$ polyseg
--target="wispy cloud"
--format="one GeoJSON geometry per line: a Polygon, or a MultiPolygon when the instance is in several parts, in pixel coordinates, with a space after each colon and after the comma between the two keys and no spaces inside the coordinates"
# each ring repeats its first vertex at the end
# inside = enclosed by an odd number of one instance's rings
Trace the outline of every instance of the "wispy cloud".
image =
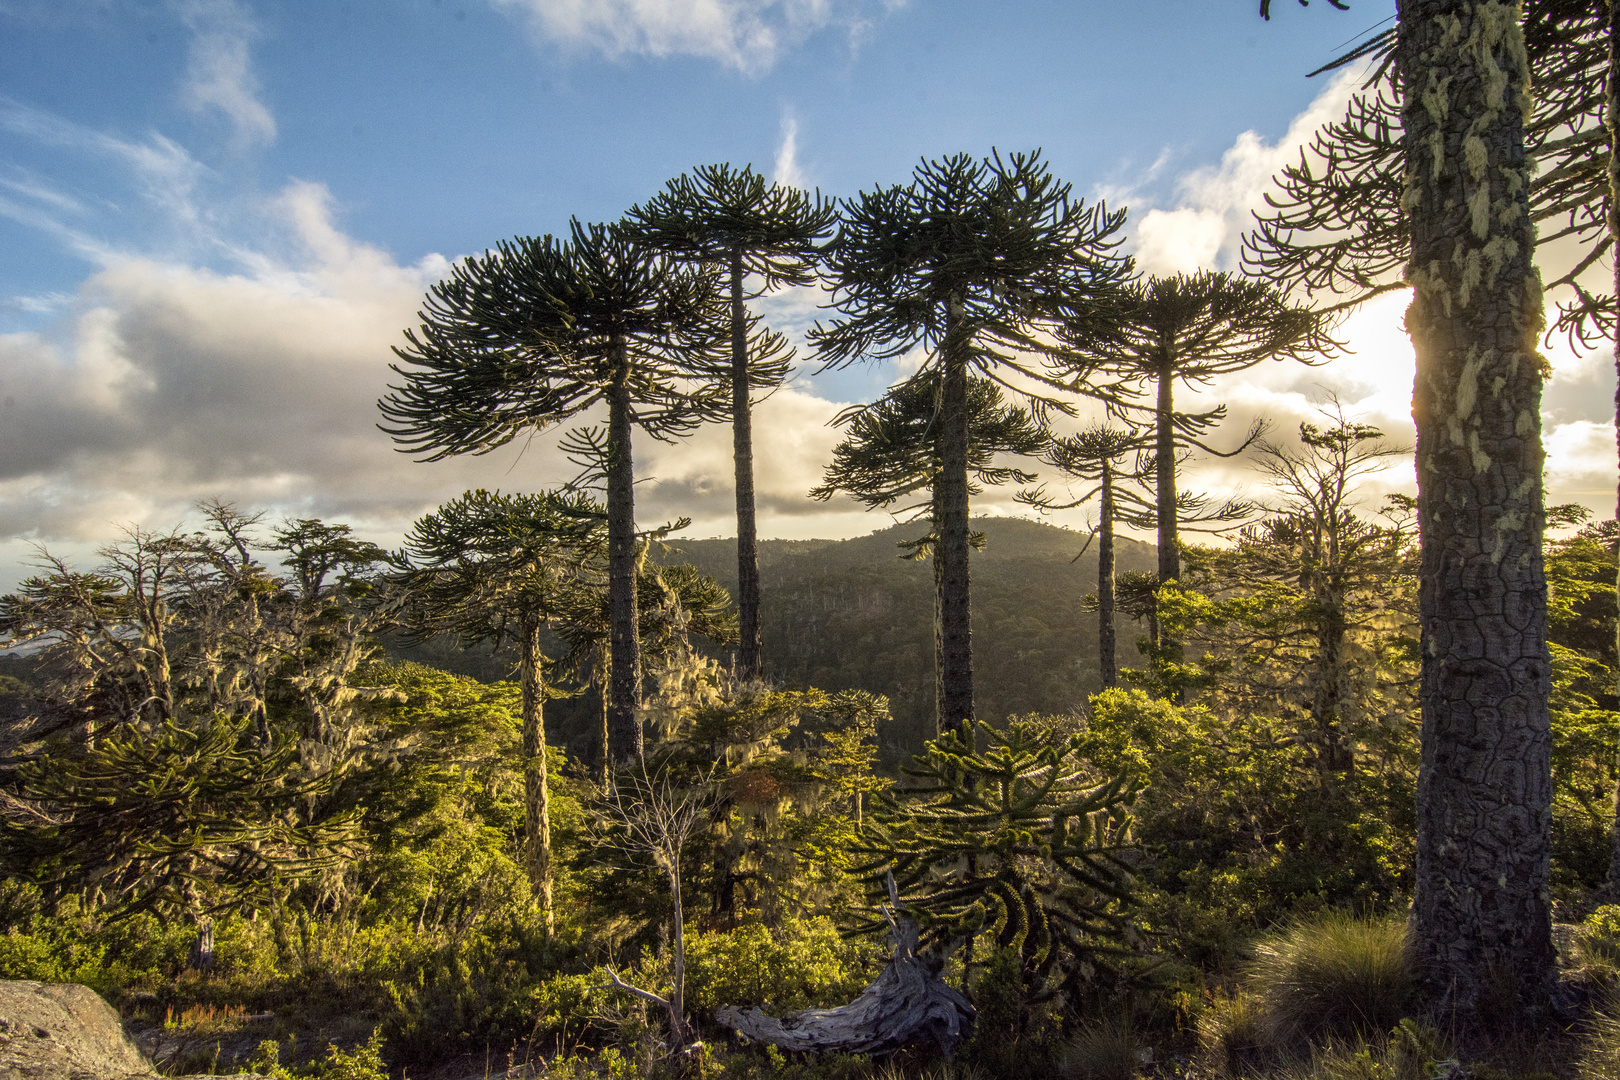
{"type": "Polygon", "coordinates": [[[769,69],[785,51],[825,28],[841,27],[850,32],[852,43],[870,22],[872,13],[897,6],[892,0],[491,0],[498,7],[525,11],[542,37],[567,47],[593,49],[613,58],[629,55],[665,56],[690,55],[714,60],[751,75],[769,69]]]}
{"type": "Polygon", "coordinates": [[[798,122],[790,113],[785,113],[781,122],[782,137],[775,157],[773,179],[775,183],[803,189],[807,187],[797,156],[798,122]]]}
{"type": "Polygon", "coordinates": [[[183,0],[177,5],[182,21],[192,35],[187,77],[182,96],[187,105],[198,112],[217,110],[233,125],[233,142],[240,147],[266,146],[276,138],[276,123],[269,109],[258,99],[259,85],[252,71],[249,44],[258,31],[247,8],[235,0],[183,0]]]}

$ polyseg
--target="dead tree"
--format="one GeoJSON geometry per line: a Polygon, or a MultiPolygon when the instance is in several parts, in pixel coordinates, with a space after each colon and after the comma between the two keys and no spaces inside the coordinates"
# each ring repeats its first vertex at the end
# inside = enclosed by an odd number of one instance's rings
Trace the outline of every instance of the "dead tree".
{"type": "Polygon", "coordinates": [[[831,1009],[811,1009],[777,1019],[757,1007],[747,1011],[724,1005],[716,1014],[717,1021],[751,1040],[769,1043],[790,1051],[820,1053],[834,1052],[873,1055],[890,1053],[912,1043],[932,1038],[947,1056],[972,1027],[976,1011],[964,996],[939,977],[945,954],[918,951],[919,926],[901,912],[893,875],[888,881],[892,906],[881,908],[892,929],[896,948],[888,966],[853,1002],[831,1009]]]}

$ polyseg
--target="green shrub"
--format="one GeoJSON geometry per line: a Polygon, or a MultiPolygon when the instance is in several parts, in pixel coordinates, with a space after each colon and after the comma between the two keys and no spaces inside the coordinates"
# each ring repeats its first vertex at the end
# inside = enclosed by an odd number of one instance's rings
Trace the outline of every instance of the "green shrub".
{"type": "Polygon", "coordinates": [[[248,1061],[248,1068],[254,1073],[276,1080],[389,1080],[389,1071],[381,1056],[382,1038],[380,1030],[374,1030],[368,1040],[347,1053],[333,1043],[328,1045],[325,1059],[297,1069],[289,1069],[279,1063],[279,1045],[273,1040],[263,1040],[248,1061]]]}
{"type": "Polygon", "coordinates": [[[1325,912],[1300,921],[1257,946],[1257,956],[1248,978],[1261,1003],[1266,1034],[1275,1046],[1288,1047],[1333,1036],[1376,1038],[1391,1030],[1408,1011],[1417,987],[1404,919],[1359,917],[1339,912],[1325,912]]]}
{"type": "Polygon", "coordinates": [[[729,930],[697,933],[688,936],[686,996],[689,1010],[699,1015],[712,1014],[720,1005],[759,1006],[776,1013],[843,1004],[858,995],[870,979],[869,962],[877,960],[880,951],[876,946],[844,939],[829,918],[785,919],[776,930],[754,923],[729,930]]]}

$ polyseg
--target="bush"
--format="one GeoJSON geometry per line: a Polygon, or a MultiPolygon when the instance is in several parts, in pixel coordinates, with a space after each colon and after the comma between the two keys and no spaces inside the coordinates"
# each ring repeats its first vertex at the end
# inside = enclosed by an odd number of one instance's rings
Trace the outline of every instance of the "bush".
{"type": "Polygon", "coordinates": [[[1302,920],[1256,947],[1257,956],[1249,977],[1261,1004],[1265,1032],[1273,1044],[1283,1048],[1332,1036],[1369,1038],[1383,1035],[1407,1014],[1417,987],[1404,918],[1369,919],[1338,912],[1326,912],[1302,920]]]}
{"type": "Polygon", "coordinates": [[[1615,986],[1620,975],[1620,905],[1605,905],[1592,912],[1577,929],[1572,942],[1573,959],[1579,974],[1599,987],[1608,988],[1615,986]]]}
{"type": "Polygon", "coordinates": [[[857,996],[869,981],[868,962],[880,956],[876,946],[844,940],[830,919],[822,917],[807,919],[785,919],[777,930],[755,923],[729,930],[691,934],[687,940],[686,1001],[691,1012],[709,1014],[722,1005],[759,1006],[776,1013],[843,1004],[857,996]]]}

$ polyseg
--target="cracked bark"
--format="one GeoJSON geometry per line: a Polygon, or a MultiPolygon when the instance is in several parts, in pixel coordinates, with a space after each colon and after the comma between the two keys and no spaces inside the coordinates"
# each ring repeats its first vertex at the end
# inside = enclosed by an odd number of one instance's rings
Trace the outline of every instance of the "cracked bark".
{"type": "Polygon", "coordinates": [[[1418,356],[1414,395],[1421,536],[1422,726],[1414,937],[1425,971],[1445,1003],[1463,1017],[1500,1004],[1509,984],[1523,1004],[1540,999],[1550,986],[1553,966],[1548,889],[1551,781],[1542,506],[1540,421],[1541,361],[1535,350],[1543,316],[1526,195],[1530,176],[1522,136],[1529,100],[1528,74],[1516,4],[1459,0],[1401,0],[1397,62],[1404,126],[1403,149],[1412,244],[1407,277],[1415,292],[1406,320],[1418,356]]]}

